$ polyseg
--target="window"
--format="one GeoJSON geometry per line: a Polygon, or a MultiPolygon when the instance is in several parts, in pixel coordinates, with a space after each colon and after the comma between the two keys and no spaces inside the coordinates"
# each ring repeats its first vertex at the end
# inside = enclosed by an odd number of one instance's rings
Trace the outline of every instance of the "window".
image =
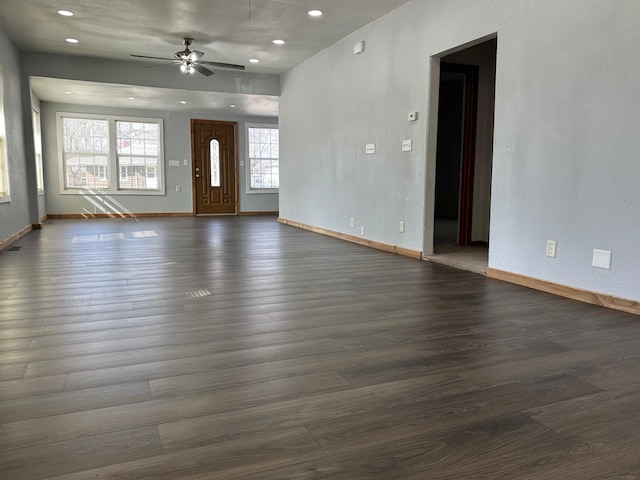
{"type": "Polygon", "coordinates": [[[279,187],[279,131],[277,126],[267,125],[247,125],[248,149],[248,181],[249,191],[276,191],[279,187]]]}
{"type": "Polygon", "coordinates": [[[219,140],[213,139],[210,143],[210,151],[211,163],[210,167],[211,175],[210,183],[211,187],[221,187],[220,178],[220,149],[219,140]]]}
{"type": "Polygon", "coordinates": [[[61,186],[63,193],[82,193],[77,190],[87,189],[100,190],[108,193],[133,194],[149,193],[154,194],[163,194],[162,120],[156,119],[118,118],[109,116],[62,114],[58,114],[61,142],[61,168],[63,175],[61,186]]]}
{"type": "Polygon", "coordinates": [[[42,157],[41,123],[40,116],[40,112],[36,108],[32,108],[32,117],[34,140],[34,146],[37,180],[37,189],[40,193],[44,192],[43,162],[42,157]]]}
{"type": "Polygon", "coordinates": [[[5,118],[3,96],[4,96],[3,79],[2,71],[0,66],[0,203],[10,202],[10,189],[8,165],[8,161],[6,141],[5,118]]]}
{"type": "Polygon", "coordinates": [[[117,150],[117,162],[121,170],[126,173],[121,174],[119,189],[147,189],[158,190],[158,183],[156,175],[148,176],[149,168],[155,173],[159,158],[159,127],[157,123],[127,121],[116,120],[117,150]]]}

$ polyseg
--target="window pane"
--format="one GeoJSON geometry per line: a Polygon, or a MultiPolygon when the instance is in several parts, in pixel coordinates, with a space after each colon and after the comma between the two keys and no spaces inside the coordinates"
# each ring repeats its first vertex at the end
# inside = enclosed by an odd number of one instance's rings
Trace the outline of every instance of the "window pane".
{"type": "Polygon", "coordinates": [[[159,188],[159,178],[157,169],[159,162],[160,147],[159,142],[159,124],[150,122],[116,121],[118,165],[119,171],[119,189],[151,189],[155,190],[159,188]]]}
{"type": "Polygon", "coordinates": [[[211,171],[211,187],[221,187],[220,178],[220,151],[219,144],[218,140],[213,139],[210,143],[211,171]]]}
{"type": "Polygon", "coordinates": [[[248,130],[249,146],[249,159],[250,173],[249,177],[251,189],[270,189],[279,188],[279,132],[277,128],[264,128],[250,127],[248,130]]]}
{"type": "Polygon", "coordinates": [[[103,189],[108,188],[107,173],[107,157],[102,156],[80,155],[75,155],[65,155],[65,185],[70,188],[80,188],[103,189]]]}
{"type": "Polygon", "coordinates": [[[100,153],[104,154],[108,153],[108,122],[104,120],[77,118],[63,118],[64,140],[64,147],[65,153],[100,153]]]}

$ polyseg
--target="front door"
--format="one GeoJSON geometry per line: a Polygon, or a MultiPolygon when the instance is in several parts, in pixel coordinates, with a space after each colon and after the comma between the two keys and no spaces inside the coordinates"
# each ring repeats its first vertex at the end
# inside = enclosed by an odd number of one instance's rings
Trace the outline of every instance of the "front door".
{"type": "Polygon", "coordinates": [[[229,122],[191,119],[191,123],[194,194],[195,214],[237,214],[237,173],[236,169],[237,151],[237,123],[229,122]]]}

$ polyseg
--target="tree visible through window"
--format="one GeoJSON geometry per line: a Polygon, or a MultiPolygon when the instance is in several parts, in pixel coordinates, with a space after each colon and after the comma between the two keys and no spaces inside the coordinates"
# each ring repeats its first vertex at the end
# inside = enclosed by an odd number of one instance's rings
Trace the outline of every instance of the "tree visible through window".
{"type": "Polygon", "coordinates": [[[63,118],[63,133],[64,137],[63,158],[65,177],[65,188],[78,188],[109,189],[108,178],[101,178],[99,173],[101,167],[107,168],[108,163],[109,147],[108,120],[81,118],[63,118]]]}
{"type": "Polygon", "coordinates": [[[62,169],[64,173],[64,189],[93,189],[107,191],[163,191],[162,178],[163,173],[162,150],[162,121],[142,119],[117,119],[112,117],[89,115],[85,117],[60,114],[62,145],[62,169]]]}
{"type": "Polygon", "coordinates": [[[250,177],[249,181],[251,190],[262,189],[279,189],[279,130],[275,127],[265,127],[248,126],[248,133],[249,161],[250,177]]]}
{"type": "Polygon", "coordinates": [[[159,144],[159,126],[155,123],[150,123],[126,121],[116,121],[117,149],[117,160],[121,173],[119,188],[124,189],[158,189],[158,179],[155,173],[158,166],[159,144]]]}

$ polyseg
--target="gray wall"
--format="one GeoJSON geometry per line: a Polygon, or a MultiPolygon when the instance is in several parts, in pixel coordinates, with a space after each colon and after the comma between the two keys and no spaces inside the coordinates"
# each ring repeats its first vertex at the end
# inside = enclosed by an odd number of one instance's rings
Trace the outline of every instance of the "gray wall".
{"type": "Polygon", "coordinates": [[[640,105],[639,73],[640,1],[565,0],[461,0],[453,2],[428,2],[414,0],[291,70],[281,79],[280,123],[281,137],[281,217],[349,234],[360,234],[359,225],[364,225],[366,238],[426,252],[432,248],[433,185],[439,57],[498,33],[497,74],[490,233],[490,267],[620,297],[640,300],[638,240],[640,236],[640,195],[636,194],[640,183],[640,117],[635,106],[640,105]],[[593,248],[613,251],[611,271],[590,267],[593,248]],[[547,239],[558,241],[557,259],[544,256],[547,239]],[[366,40],[366,52],[355,57],[352,52],[354,42],[366,40]],[[413,138],[413,152],[401,153],[401,140],[413,138]],[[376,155],[364,155],[365,143],[377,143],[376,155]],[[419,112],[418,122],[408,123],[406,114],[413,109],[419,112]],[[398,221],[406,221],[406,234],[399,233],[398,221]],[[349,228],[349,217],[356,217],[358,229],[349,228]]]}
{"type": "Polygon", "coordinates": [[[115,199],[129,211],[135,213],[184,213],[193,211],[191,168],[190,118],[222,120],[238,122],[240,201],[240,212],[271,211],[278,211],[278,194],[246,194],[246,123],[276,124],[276,119],[260,117],[240,117],[213,115],[199,112],[195,113],[172,112],[83,106],[41,102],[41,114],[43,130],[43,150],[45,173],[45,186],[47,214],[79,214],[86,208],[92,213],[96,213],[90,199],[80,195],[60,194],[58,148],[56,122],[56,112],[87,113],[163,119],[164,129],[164,148],[166,195],[162,196],[132,195],[116,195],[115,199]],[[168,167],[169,160],[180,160],[181,167],[168,167]],[[189,166],[183,166],[183,159],[189,159],[189,166]],[[181,185],[181,192],[176,192],[176,185],[181,185]]]}
{"type": "Polygon", "coordinates": [[[30,194],[29,185],[31,172],[27,165],[25,158],[25,136],[23,132],[22,99],[22,90],[20,81],[20,64],[16,49],[12,42],[8,39],[2,30],[0,30],[0,64],[2,68],[4,91],[4,110],[6,126],[6,142],[10,183],[11,203],[0,203],[0,242],[38,220],[32,220],[30,210],[31,202],[37,202],[35,195],[30,194]]]}

